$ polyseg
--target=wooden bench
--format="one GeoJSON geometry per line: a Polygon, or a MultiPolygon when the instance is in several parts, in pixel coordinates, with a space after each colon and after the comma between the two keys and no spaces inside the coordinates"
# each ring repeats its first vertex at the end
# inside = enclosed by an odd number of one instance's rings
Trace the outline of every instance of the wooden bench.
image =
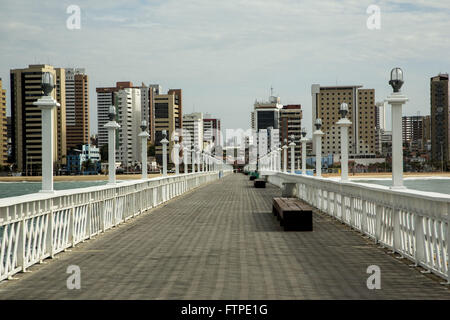
{"type": "Polygon", "coordinates": [[[312,207],[307,204],[301,200],[294,198],[273,198],[273,214],[277,217],[280,222],[280,225],[283,226],[285,231],[313,231],[312,207]]]}
{"type": "Polygon", "coordinates": [[[263,179],[257,179],[255,180],[254,181],[254,187],[257,188],[266,188],[266,181],[263,179]]]}

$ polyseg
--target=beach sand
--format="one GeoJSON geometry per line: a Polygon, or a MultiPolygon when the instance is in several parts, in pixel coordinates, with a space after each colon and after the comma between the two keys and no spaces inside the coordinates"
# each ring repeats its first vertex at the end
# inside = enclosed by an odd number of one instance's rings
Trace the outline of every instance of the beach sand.
{"type": "MultiPolygon", "coordinates": [[[[450,178],[450,172],[405,172],[403,177],[417,177],[421,178],[432,177],[443,177],[450,178]]],[[[349,178],[391,178],[393,175],[389,172],[383,172],[381,173],[358,173],[354,175],[351,173],[349,173],[349,178]]],[[[338,177],[341,175],[338,173],[334,173],[330,174],[322,174],[323,177],[338,177]]]]}

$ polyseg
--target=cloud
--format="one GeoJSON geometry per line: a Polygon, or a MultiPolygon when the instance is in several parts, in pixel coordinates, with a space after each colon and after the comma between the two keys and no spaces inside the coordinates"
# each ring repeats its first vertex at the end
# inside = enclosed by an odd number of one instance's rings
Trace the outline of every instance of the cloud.
{"type": "MultiPolygon", "coordinates": [[[[447,32],[450,28],[449,1],[365,0],[276,0],[244,0],[214,1],[210,0],[120,1],[103,2],[89,1],[76,1],[81,9],[82,29],[72,31],[65,29],[66,7],[73,2],[46,1],[38,4],[18,0],[9,2],[0,14],[0,29],[9,30],[1,35],[8,45],[0,52],[0,76],[7,78],[11,68],[24,66],[35,61],[49,61],[58,66],[84,66],[90,74],[90,99],[93,111],[96,103],[95,86],[112,86],[116,81],[131,80],[137,83],[159,82],[165,87],[180,87],[184,89],[185,112],[190,112],[194,103],[197,111],[207,111],[223,118],[225,127],[245,127],[249,125],[254,98],[266,98],[272,84],[285,103],[302,103],[304,110],[305,124],[310,127],[310,83],[321,83],[325,85],[357,83],[376,90],[377,100],[382,100],[389,90],[386,77],[390,68],[398,65],[404,67],[407,79],[405,89],[410,96],[408,112],[421,110],[423,115],[428,112],[429,77],[436,73],[450,69],[450,60],[445,53],[450,49],[447,32]],[[381,7],[381,30],[366,29],[367,7],[375,3],[381,7]]],[[[95,126],[95,114],[92,119],[95,126]]]]}

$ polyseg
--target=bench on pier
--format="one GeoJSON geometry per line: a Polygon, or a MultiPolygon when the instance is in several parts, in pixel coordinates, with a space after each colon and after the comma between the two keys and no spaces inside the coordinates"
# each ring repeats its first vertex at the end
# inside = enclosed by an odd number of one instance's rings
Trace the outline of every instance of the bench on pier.
{"type": "Polygon", "coordinates": [[[254,181],[254,187],[257,188],[266,188],[266,183],[265,179],[257,179],[255,180],[254,181]]]}
{"type": "Polygon", "coordinates": [[[283,226],[285,231],[313,231],[312,207],[300,200],[296,198],[273,198],[273,214],[277,217],[280,222],[280,225],[283,226]]]}

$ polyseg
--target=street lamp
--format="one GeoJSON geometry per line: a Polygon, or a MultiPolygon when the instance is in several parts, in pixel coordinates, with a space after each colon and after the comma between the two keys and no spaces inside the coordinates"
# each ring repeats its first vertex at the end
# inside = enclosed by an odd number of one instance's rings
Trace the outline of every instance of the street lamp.
{"type": "Polygon", "coordinates": [[[108,184],[112,185],[116,184],[116,170],[115,165],[116,161],[115,156],[116,158],[116,130],[121,127],[115,120],[116,114],[115,107],[110,105],[109,112],[109,122],[105,124],[104,128],[107,128],[108,132],[108,171],[109,179],[108,184]]]}
{"type": "Polygon", "coordinates": [[[164,130],[162,132],[162,140],[160,141],[162,145],[162,154],[163,160],[162,158],[163,166],[163,176],[167,176],[167,146],[169,142],[167,139],[167,132],[168,131],[164,130]]]}
{"type": "Polygon", "coordinates": [[[286,137],[284,140],[284,144],[282,148],[283,150],[283,172],[287,173],[287,151],[288,147],[287,144],[287,140],[286,137]]]}
{"type": "Polygon", "coordinates": [[[349,145],[348,140],[348,128],[353,124],[346,118],[348,111],[348,106],[345,102],[341,104],[339,112],[342,118],[337,122],[337,126],[341,127],[341,181],[348,181],[348,149],[349,145]]]}
{"type": "Polygon", "coordinates": [[[184,170],[184,174],[188,173],[188,142],[183,139],[182,146],[183,144],[183,154],[184,170]]]}
{"type": "Polygon", "coordinates": [[[53,167],[54,143],[54,130],[53,126],[54,120],[54,108],[60,106],[60,105],[51,95],[55,85],[53,74],[49,72],[45,72],[42,74],[41,87],[44,94],[40,99],[32,104],[42,111],[41,120],[42,118],[42,190],[39,192],[49,193],[53,193],[53,167]]]}
{"type": "Polygon", "coordinates": [[[393,89],[393,93],[387,97],[386,101],[391,105],[392,123],[392,189],[400,189],[405,188],[403,184],[403,161],[402,138],[402,105],[408,101],[408,98],[402,94],[400,90],[404,82],[403,79],[403,71],[399,68],[394,68],[391,72],[391,78],[389,82],[393,89]]]}
{"type": "Polygon", "coordinates": [[[173,155],[173,160],[175,164],[175,174],[178,175],[179,175],[179,155],[180,147],[178,134],[174,136],[174,141],[175,143],[173,147],[174,150],[173,155]]]}
{"type": "Polygon", "coordinates": [[[141,139],[141,154],[142,180],[146,180],[147,178],[147,170],[148,172],[147,163],[147,142],[149,135],[147,131],[146,132],[147,126],[147,121],[143,120],[140,127],[142,132],[138,135],[141,139]]]}
{"type": "Polygon", "coordinates": [[[192,145],[191,150],[191,167],[192,165],[191,172],[194,173],[195,173],[195,149],[194,145],[192,145]]]}
{"type": "Polygon", "coordinates": [[[295,145],[296,147],[295,140],[295,135],[291,135],[291,143],[289,144],[291,153],[291,162],[290,160],[291,166],[291,174],[294,174],[295,172],[295,145]]]}
{"type": "Polygon", "coordinates": [[[321,154],[322,156],[322,137],[324,134],[321,130],[322,124],[322,120],[318,117],[315,122],[316,132],[315,130],[314,135],[316,139],[316,175],[317,177],[321,177],[322,159],[321,154]]]}
{"type": "Polygon", "coordinates": [[[307,128],[303,127],[301,132],[302,138],[301,137],[302,149],[302,175],[306,175],[306,156],[307,158],[306,149],[306,144],[308,140],[306,137],[307,133],[306,129],[307,128]]]}

